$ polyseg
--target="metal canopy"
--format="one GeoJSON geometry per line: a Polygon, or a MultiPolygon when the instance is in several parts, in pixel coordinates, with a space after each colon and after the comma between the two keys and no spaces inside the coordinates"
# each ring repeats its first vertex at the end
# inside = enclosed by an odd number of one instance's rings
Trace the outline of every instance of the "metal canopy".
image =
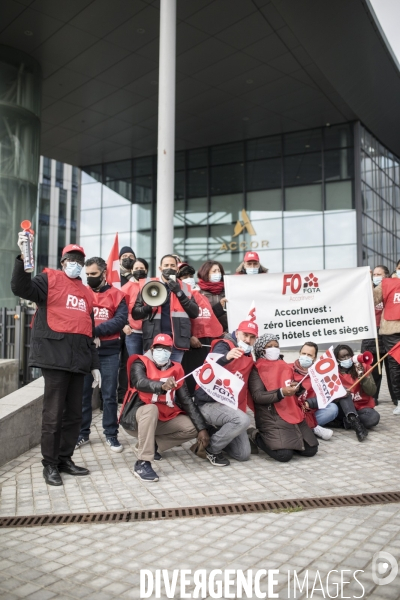
{"type": "MultiPolygon", "coordinates": [[[[400,129],[396,109],[400,104],[400,72],[364,0],[223,0],[178,0],[176,150],[190,148],[359,119],[389,148],[400,155],[400,129]]],[[[43,92],[41,154],[75,165],[93,164],[157,153],[157,120],[159,0],[2,0],[0,10],[0,43],[23,50],[40,61],[43,72],[43,92]]]]}

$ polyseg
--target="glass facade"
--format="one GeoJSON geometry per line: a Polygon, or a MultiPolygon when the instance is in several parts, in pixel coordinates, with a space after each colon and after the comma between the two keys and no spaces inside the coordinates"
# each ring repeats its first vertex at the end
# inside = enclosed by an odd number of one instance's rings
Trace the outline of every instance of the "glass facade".
{"type": "MultiPolygon", "coordinates": [[[[262,264],[272,272],[357,266],[356,217],[354,203],[354,145],[353,124],[339,125],[191,150],[176,152],[174,239],[174,252],[197,268],[208,258],[220,260],[231,274],[240,263],[246,250],[253,249],[259,253],[262,264]]],[[[119,233],[120,245],[130,244],[138,255],[152,262],[154,271],[155,239],[154,222],[156,195],[156,157],[145,157],[132,160],[85,167],[82,174],[81,241],[88,255],[108,256],[115,233],[119,233]]]]}
{"type": "Polygon", "coordinates": [[[4,46],[0,46],[0,250],[2,258],[0,262],[0,306],[15,307],[15,299],[10,288],[10,282],[14,259],[18,251],[16,243],[21,221],[27,219],[35,224],[36,218],[38,174],[39,169],[41,77],[40,67],[34,59],[20,51],[4,46]]]}
{"type": "Polygon", "coordinates": [[[37,257],[36,272],[41,272],[45,267],[58,268],[62,250],[66,244],[77,242],[78,219],[80,199],[80,170],[76,167],[53,160],[46,157],[41,157],[40,163],[38,200],[37,245],[37,257]]]}
{"type": "Polygon", "coordinates": [[[362,225],[362,256],[363,264],[368,265],[372,268],[380,264],[386,265],[390,270],[394,269],[396,263],[400,256],[400,160],[388,150],[367,130],[361,126],[360,131],[361,173],[362,225]]]}

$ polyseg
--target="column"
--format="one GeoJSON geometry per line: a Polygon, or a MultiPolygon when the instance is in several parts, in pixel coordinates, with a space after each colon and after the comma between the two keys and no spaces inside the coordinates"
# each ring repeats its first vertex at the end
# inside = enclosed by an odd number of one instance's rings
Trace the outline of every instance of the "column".
{"type": "Polygon", "coordinates": [[[39,64],[32,58],[24,53],[6,46],[0,46],[0,223],[0,306],[14,307],[17,301],[10,289],[11,274],[15,257],[19,252],[17,238],[21,221],[27,219],[36,227],[37,194],[39,166],[41,83],[41,73],[39,64]]]}
{"type": "Polygon", "coordinates": [[[160,0],[160,34],[159,57],[159,87],[158,110],[158,158],[157,191],[156,247],[156,253],[157,267],[163,255],[173,252],[174,185],[175,167],[175,90],[176,68],[176,0],[160,0]]]}

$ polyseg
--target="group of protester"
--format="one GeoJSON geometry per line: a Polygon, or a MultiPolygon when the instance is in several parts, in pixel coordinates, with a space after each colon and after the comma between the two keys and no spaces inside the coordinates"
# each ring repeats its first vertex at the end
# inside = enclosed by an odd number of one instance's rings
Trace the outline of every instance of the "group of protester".
{"type": "MultiPolygon", "coordinates": [[[[207,261],[198,269],[196,282],[194,268],[173,254],[164,256],[160,262],[157,280],[165,286],[166,300],[161,306],[150,306],[143,297],[142,289],[150,280],[148,263],[127,246],[120,250],[121,289],[111,286],[106,281],[107,264],[100,256],[86,259],[83,247],[72,243],[64,249],[61,259],[62,270],[48,269],[34,277],[24,271],[23,256],[24,240],[21,232],[18,242],[22,253],[16,258],[11,285],[14,294],[36,303],[37,309],[32,330],[29,365],[41,368],[45,383],[41,444],[45,481],[51,485],[62,485],[61,472],[82,476],[90,472],[71,461],[74,451],[90,441],[93,387],[101,387],[104,435],[111,450],[119,453],[124,449],[118,438],[118,400],[125,398],[120,413],[121,423],[137,438],[134,474],[143,481],[158,481],[151,462],[161,460],[163,451],[196,438],[191,450],[214,466],[225,467],[230,464],[229,457],[243,462],[261,451],[277,461],[287,462],[296,454],[310,458],[318,452],[318,438],[328,441],[334,432],[325,426],[353,429],[359,441],[365,440],[369,429],[379,423],[380,414],[375,410],[382,376],[375,371],[364,377],[364,366],[356,361],[351,347],[341,344],[334,349],[342,382],[348,393],[343,397],[320,410],[307,371],[317,359],[318,347],[313,341],[303,344],[294,363],[287,363],[280,351],[278,337],[270,334],[259,335],[255,319],[247,318],[228,332],[223,266],[217,261],[207,261]],[[190,373],[204,363],[210,350],[219,355],[218,364],[243,380],[237,410],[216,401],[196,384],[190,373]],[[79,278],[84,267],[86,272],[87,286],[79,278]],[[256,427],[249,427],[252,412],[256,427]]],[[[400,277],[390,278],[386,267],[378,266],[373,273],[374,297],[382,351],[386,351],[400,340],[400,316],[395,305],[395,294],[400,292],[400,277]]],[[[386,365],[390,394],[396,406],[394,414],[400,414],[400,364],[388,357],[386,365]]],[[[237,276],[266,275],[256,252],[247,252],[237,271],[237,276]]],[[[377,353],[369,340],[362,344],[377,353]]]]}

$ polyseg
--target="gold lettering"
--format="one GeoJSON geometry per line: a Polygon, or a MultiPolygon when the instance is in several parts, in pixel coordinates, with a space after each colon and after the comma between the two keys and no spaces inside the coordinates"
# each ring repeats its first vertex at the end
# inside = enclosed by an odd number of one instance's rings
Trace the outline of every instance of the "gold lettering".
{"type": "Polygon", "coordinates": [[[237,243],[235,242],[230,242],[229,247],[230,250],[232,251],[237,250],[237,243]]]}
{"type": "Polygon", "coordinates": [[[242,209],[241,214],[243,222],[243,224],[239,219],[237,222],[234,228],[234,233],[232,237],[236,237],[240,234],[246,229],[248,233],[252,236],[256,235],[256,233],[252,224],[245,210],[246,209],[242,209]]]}
{"type": "Polygon", "coordinates": [[[227,244],[225,243],[223,243],[220,248],[221,251],[227,251],[228,249],[227,244]]]}
{"type": "Polygon", "coordinates": [[[260,244],[256,241],[251,241],[251,249],[257,249],[259,245],[260,244]]]}
{"type": "Polygon", "coordinates": [[[241,250],[243,250],[247,249],[247,243],[245,241],[241,241],[239,246],[241,250]]]}
{"type": "Polygon", "coordinates": [[[269,245],[269,241],[265,240],[264,239],[261,243],[263,248],[266,247],[270,246],[269,245]]]}

